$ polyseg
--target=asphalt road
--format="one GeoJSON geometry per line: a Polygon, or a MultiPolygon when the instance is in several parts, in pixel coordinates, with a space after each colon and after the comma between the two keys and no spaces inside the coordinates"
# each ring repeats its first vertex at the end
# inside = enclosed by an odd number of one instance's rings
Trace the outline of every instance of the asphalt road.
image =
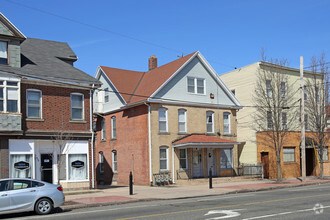
{"type": "Polygon", "coordinates": [[[226,219],[243,219],[247,220],[262,219],[326,219],[330,219],[330,184],[308,186],[248,193],[231,194],[219,196],[212,196],[187,199],[167,200],[147,202],[142,202],[119,205],[97,207],[60,212],[45,216],[39,216],[29,213],[1,216],[0,218],[25,220],[29,219],[58,220],[78,219],[83,220],[116,219],[179,219],[188,220],[201,219],[205,220],[226,219]]]}

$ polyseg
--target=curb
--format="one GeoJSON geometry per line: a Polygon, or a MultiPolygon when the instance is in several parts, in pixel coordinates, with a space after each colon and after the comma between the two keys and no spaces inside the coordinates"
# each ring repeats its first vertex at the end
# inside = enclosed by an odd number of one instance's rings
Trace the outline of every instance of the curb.
{"type": "Polygon", "coordinates": [[[293,188],[312,185],[318,185],[330,183],[330,180],[325,180],[327,181],[317,182],[306,183],[287,185],[283,185],[267,187],[264,187],[252,189],[244,189],[234,190],[230,192],[217,193],[212,195],[189,196],[186,196],[174,198],[155,198],[137,199],[122,201],[118,201],[99,203],[83,204],[81,203],[69,205],[60,206],[62,210],[67,211],[74,209],[86,208],[93,207],[100,207],[104,206],[117,205],[133,203],[140,202],[145,202],[161,200],[185,199],[194,198],[199,198],[213,196],[225,195],[232,194],[243,193],[252,192],[267,191],[276,189],[293,188]]]}

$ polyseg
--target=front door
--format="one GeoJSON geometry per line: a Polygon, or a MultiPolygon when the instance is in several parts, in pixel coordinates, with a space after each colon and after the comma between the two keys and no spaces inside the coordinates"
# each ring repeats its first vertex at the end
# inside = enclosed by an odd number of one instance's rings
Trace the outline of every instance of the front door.
{"type": "Polygon", "coordinates": [[[201,149],[194,149],[193,152],[193,177],[202,177],[202,156],[201,149]]]}
{"type": "Polygon", "coordinates": [[[52,183],[53,181],[52,175],[53,177],[52,167],[53,163],[52,162],[52,154],[41,154],[41,180],[47,182],[52,183]]]}
{"type": "Polygon", "coordinates": [[[208,176],[209,174],[210,168],[212,171],[212,176],[216,176],[216,171],[215,156],[215,150],[213,149],[207,149],[207,156],[208,172],[208,176]]]}
{"type": "Polygon", "coordinates": [[[263,165],[263,172],[264,178],[269,178],[269,156],[268,152],[262,152],[261,155],[261,162],[263,165]]]}

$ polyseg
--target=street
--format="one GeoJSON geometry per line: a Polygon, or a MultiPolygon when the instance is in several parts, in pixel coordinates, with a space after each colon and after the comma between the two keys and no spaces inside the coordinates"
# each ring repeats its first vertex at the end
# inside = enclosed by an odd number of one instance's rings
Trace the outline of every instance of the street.
{"type": "Polygon", "coordinates": [[[330,184],[322,184],[320,185],[314,185],[264,191],[214,196],[173,200],[162,200],[147,202],[141,202],[110,206],[97,207],[60,212],[45,216],[38,216],[32,213],[25,213],[21,214],[0,216],[0,218],[25,220],[30,219],[54,219],[58,220],[71,219],[77,219],[81,220],[88,219],[160,219],[202,219],[206,220],[217,219],[243,219],[247,220],[260,219],[330,219],[330,184]]]}

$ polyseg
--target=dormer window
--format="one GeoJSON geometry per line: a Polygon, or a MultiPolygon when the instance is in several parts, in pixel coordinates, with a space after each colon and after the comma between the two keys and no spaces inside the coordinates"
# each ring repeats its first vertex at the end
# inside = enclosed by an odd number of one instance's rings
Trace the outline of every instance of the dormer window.
{"type": "Polygon", "coordinates": [[[0,41],[0,65],[8,65],[8,43],[4,41],[0,41]]]}

